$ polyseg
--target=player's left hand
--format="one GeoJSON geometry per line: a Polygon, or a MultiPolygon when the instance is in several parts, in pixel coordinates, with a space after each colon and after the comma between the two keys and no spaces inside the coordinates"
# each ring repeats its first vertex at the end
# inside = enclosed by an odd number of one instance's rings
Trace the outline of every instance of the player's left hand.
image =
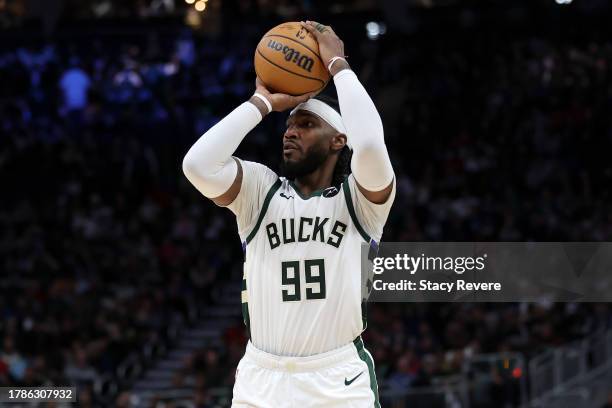
{"type": "Polygon", "coordinates": [[[344,43],[336,34],[330,26],[326,26],[314,21],[304,21],[306,22],[301,22],[302,26],[315,37],[319,45],[319,50],[321,58],[327,66],[332,58],[337,56],[343,58],[345,57],[344,50],[344,43]]]}

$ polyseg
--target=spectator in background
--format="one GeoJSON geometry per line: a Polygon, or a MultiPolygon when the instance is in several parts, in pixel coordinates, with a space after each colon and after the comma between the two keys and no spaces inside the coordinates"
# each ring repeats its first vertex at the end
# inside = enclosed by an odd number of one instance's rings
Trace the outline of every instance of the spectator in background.
{"type": "MultiPolygon", "coordinates": [[[[14,339],[12,336],[6,336],[4,340],[2,351],[0,353],[0,360],[6,368],[9,375],[15,380],[19,381],[23,379],[27,368],[27,362],[16,349],[14,339]]],[[[1,367],[0,371],[2,371],[1,367]]]]}
{"type": "Polygon", "coordinates": [[[91,85],[91,80],[88,74],[81,67],[77,57],[71,57],[69,68],[65,71],[60,79],[59,85],[63,95],[63,100],[62,113],[66,114],[70,114],[73,112],[80,112],[84,110],[88,103],[88,92],[91,85]]]}
{"type": "Polygon", "coordinates": [[[398,358],[395,373],[390,376],[387,381],[390,388],[399,390],[408,389],[416,378],[420,367],[420,363],[412,350],[407,350],[398,358]]]}
{"type": "Polygon", "coordinates": [[[68,363],[65,369],[65,376],[74,384],[79,384],[93,382],[97,376],[96,370],[89,364],[86,351],[78,345],[73,356],[73,360],[68,363]]]}
{"type": "Polygon", "coordinates": [[[133,406],[132,403],[132,397],[130,393],[126,391],[119,394],[117,398],[116,397],[115,406],[118,408],[129,408],[133,406]]]}
{"type": "Polygon", "coordinates": [[[176,50],[175,51],[176,56],[182,65],[189,68],[193,66],[196,60],[196,51],[192,33],[190,30],[183,30],[176,42],[175,45],[176,50]]]}
{"type": "Polygon", "coordinates": [[[608,396],[607,402],[601,407],[603,408],[612,408],[612,391],[611,391],[608,396]]]}
{"type": "Polygon", "coordinates": [[[210,396],[208,394],[205,389],[201,388],[197,388],[194,394],[193,398],[194,408],[211,408],[215,405],[212,405],[210,396]]]}

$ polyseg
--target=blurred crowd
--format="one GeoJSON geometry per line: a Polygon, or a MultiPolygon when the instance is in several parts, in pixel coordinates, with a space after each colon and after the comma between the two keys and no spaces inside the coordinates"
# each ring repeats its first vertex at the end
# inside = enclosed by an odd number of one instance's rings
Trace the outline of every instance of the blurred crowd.
{"type": "MultiPolygon", "coordinates": [[[[151,341],[163,339],[170,323],[187,319],[192,308],[212,302],[209,288],[221,281],[239,281],[241,249],[232,214],[204,199],[185,179],[180,168],[183,156],[196,138],[254,92],[252,52],[263,27],[245,24],[239,31],[219,38],[203,37],[179,28],[170,36],[150,32],[136,38],[98,37],[64,42],[49,41],[0,51],[0,270],[4,271],[0,286],[0,385],[74,384],[82,386],[85,401],[96,378],[114,374],[121,361],[151,341]]],[[[373,42],[356,30],[336,30],[345,40],[350,59],[383,116],[386,141],[397,176],[398,194],[383,236],[384,241],[556,241],[609,240],[612,235],[612,160],[612,128],[608,122],[612,104],[612,42],[605,40],[576,41],[532,35],[504,38],[496,34],[411,41],[390,35],[373,42]]],[[[480,352],[518,351],[530,354],[612,326],[612,315],[609,304],[541,304],[371,304],[364,340],[376,359],[380,386],[399,389],[431,385],[436,377],[458,372],[464,359],[480,352]]],[[[223,349],[204,349],[187,362],[181,376],[196,376],[203,396],[208,386],[231,386],[236,356],[223,349]]],[[[246,138],[236,155],[278,169],[284,115],[278,114],[268,118],[246,138]]]]}

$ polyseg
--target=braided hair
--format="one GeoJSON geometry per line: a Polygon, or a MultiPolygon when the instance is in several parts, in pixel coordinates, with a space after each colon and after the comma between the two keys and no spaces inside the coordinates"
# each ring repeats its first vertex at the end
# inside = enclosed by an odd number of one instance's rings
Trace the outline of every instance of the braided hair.
{"type": "MultiPolygon", "coordinates": [[[[351,172],[350,164],[352,156],[352,152],[346,144],[339,154],[332,177],[332,185],[339,188],[341,184],[348,176],[351,172]]],[[[325,103],[333,109],[340,113],[339,105],[337,100],[331,96],[321,94],[313,97],[325,103]]]]}

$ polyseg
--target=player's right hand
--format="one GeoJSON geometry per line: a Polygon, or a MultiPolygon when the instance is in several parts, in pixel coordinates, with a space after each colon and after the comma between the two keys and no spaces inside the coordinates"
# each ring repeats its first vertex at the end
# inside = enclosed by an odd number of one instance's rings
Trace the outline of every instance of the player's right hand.
{"type": "Polygon", "coordinates": [[[339,57],[344,58],[345,56],[344,43],[333,30],[331,26],[327,26],[315,21],[308,20],[305,22],[301,22],[302,27],[303,27],[316,38],[319,46],[319,50],[321,58],[327,66],[333,57],[339,57]]]}
{"type": "Polygon", "coordinates": [[[280,112],[293,108],[299,104],[306,101],[317,94],[319,92],[314,92],[296,96],[279,93],[272,93],[267,89],[262,81],[257,76],[256,81],[256,92],[260,93],[270,102],[273,111],[280,112]]]}

